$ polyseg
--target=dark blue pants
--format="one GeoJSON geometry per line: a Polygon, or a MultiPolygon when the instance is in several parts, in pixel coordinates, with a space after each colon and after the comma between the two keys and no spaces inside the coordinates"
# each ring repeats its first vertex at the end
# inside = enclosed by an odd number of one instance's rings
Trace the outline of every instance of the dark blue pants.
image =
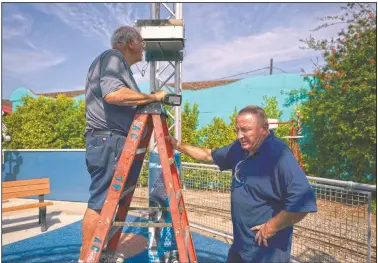
{"type": "MultiPolygon", "coordinates": [[[[90,194],[88,202],[88,208],[95,210],[101,210],[103,206],[110,185],[113,177],[116,166],[123,150],[126,139],[126,137],[118,134],[100,135],[96,135],[88,132],[86,136],[86,163],[88,171],[91,177],[91,181],[89,191],[90,194]]],[[[135,185],[143,163],[143,161],[134,161],[124,189],[125,190],[129,187],[135,185]]]]}
{"type": "Polygon", "coordinates": [[[239,254],[235,252],[230,249],[229,248],[228,255],[227,259],[225,263],[249,263],[244,260],[243,260],[239,254]]]}

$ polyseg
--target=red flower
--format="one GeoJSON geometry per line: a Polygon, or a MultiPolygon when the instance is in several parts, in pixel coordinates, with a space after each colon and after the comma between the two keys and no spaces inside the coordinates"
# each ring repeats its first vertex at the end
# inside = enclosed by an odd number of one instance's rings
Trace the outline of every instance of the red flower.
{"type": "Polygon", "coordinates": [[[370,59],[369,60],[370,63],[374,63],[376,61],[372,58],[370,59]]]}
{"type": "Polygon", "coordinates": [[[325,84],[325,89],[329,89],[330,87],[330,85],[328,83],[326,86],[325,84]]]}

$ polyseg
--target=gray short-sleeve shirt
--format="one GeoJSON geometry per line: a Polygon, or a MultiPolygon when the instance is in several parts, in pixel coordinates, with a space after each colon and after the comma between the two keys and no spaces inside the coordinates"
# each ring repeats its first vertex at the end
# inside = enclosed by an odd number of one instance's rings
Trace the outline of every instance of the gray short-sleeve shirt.
{"type": "Polygon", "coordinates": [[[86,116],[87,124],[86,131],[97,130],[110,130],[122,132],[128,132],[132,121],[136,112],[136,106],[120,106],[107,103],[104,99],[105,96],[110,93],[118,90],[122,87],[130,88],[135,91],[141,92],[140,91],[133,77],[133,74],[127,62],[122,53],[115,49],[111,49],[104,52],[97,57],[90,66],[87,78],[85,90],[86,108],[86,116]]]}

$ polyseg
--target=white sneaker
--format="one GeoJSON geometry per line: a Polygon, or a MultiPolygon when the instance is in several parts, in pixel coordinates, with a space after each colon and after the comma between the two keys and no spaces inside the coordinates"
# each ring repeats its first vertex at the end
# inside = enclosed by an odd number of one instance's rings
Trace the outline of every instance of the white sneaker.
{"type": "Polygon", "coordinates": [[[124,263],[124,254],[116,252],[103,252],[100,257],[100,263],[124,263]]]}

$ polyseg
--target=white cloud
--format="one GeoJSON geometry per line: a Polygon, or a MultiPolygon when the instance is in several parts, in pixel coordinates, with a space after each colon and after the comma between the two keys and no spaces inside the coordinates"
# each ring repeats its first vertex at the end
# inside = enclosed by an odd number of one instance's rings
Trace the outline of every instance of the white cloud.
{"type": "Polygon", "coordinates": [[[3,21],[2,34],[3,40],[7,40],[20,36],[24,36],[28,34],[30,32],[32,24],[32,20],[18,13],[13,13],[13,14],[5,16],[3,21]]]}
{"type": "Polygon", "coordinates": [[[33,73],[39,71],[55,66],[65,61],[65,59],[62,55],[54,54],[48,51],[42,50],[39,51],[35,50],[29,50],[14,48],[9,48],[4,50],[3,51],[3,69],[15,74],[33,73]]]}
{"type": "MultiPolygon", "coordinates": [[[[4,22],[2,32],[6,44],[3,44],[3,62],[2,67],[7,71],[14,74],[27,73],[33,73],[61,63],[65,60],[63,56],[55,54],[53,54],[49,51],[38,48],[33,42],[30,37],[32,30],[33,20],[27,16],[15,10],[10,10],[4,18],[4,22]]],[[[25,79],[25,76],[18,76],[19,79],[25,79]]]]}
{"type": "MultiPolygon", "coordinates": [[[[224,77],[269,66],[270,59],[274,58],[274,63],[285,62],[307,58],[309,63],[311,63],[310,58],[320,54],[312,50],[299,49],[299,47],[304,45],[299,40],[308,37],[311,30],[323,22],[315,19],[317,13],[312,16],[307,18],[302,15],[293,18],[289,26],[283,27],[275,27],[260,33],[252,34],[232,39],[228,41],[216,42],[212,41],[209,43],[204,42],[200,45],[198,43],[187,42],[187,47],[186,56],[183,63],[185,81],[209,79],[215,79],[224,77]]],[[[312,35],[317,38],[328,38],[336,36],[342,25],[332,27],[316,32],[311,32],[312,35]]],[[[320,18],[327,14],[321,14],[320,18]]],[[[300,69],[300,65],[298,65],[298,73],[300,69]]]]}
{"type": "Polygon", "coordinates": [[[103,4],[97,3],[83,3],[79,4],[61,3],[49,3],[47,4],[36,4],[34,7],[47,14],[56,16],[70,27],[80,31],[87,36],[95,36],[107,46],[110,46],[110,39],[113,32],[116,28],[122,25],[134,25],[134,21],[137,14],[131,3],[126,4],[124,3],[107,3],[103,4]]]}
{"type": "Polygon", "coordinates": [[[110,31],[107,25],[104,20],[104,16],[93,7],[93,4],[80,4],[58,3],[47,3],[45,4],[37,4],[33,6],[37,7],[41,11],[47,14],[51,14],[56,16],[60,19],[66,24],[71,27],[79,30],[83,33],[87,35],[93,34],[102,36],[104,35],[108,37],[110,36],[110,31]]]}

